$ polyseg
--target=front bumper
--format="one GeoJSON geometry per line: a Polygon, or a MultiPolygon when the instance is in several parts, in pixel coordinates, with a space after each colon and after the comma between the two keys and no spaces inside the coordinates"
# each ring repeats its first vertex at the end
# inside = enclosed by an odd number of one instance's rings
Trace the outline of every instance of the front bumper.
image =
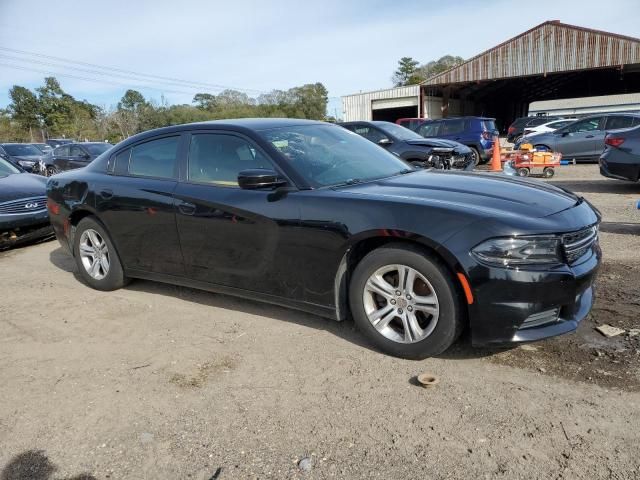
{"type": "Polygon", "coordinates": [[[596,243],[589,254],[578,265],[557,267],[551,270],[536,270],[504,269],[478,265],[471,270],[470,280],[474,294],[474,303],[469,306],[470,314],[471,340],[474,345],[507,344],[530,342],[574,331],[591,310],[595,296],[594,284],[601,259],[600,247],[596,243]],[[528,326],[526,321],[540,313],[556,309],[560,312],[555,321],[536,326],[528,326]]]}
{"type": "Polygon", "coordinates": [[[53,230],[50,224],[47,211],[45,211],[23,215],[0,215],[0,249],[5,249],[13,246],[42,238],[51,237],[53,234],[53,230]]]}

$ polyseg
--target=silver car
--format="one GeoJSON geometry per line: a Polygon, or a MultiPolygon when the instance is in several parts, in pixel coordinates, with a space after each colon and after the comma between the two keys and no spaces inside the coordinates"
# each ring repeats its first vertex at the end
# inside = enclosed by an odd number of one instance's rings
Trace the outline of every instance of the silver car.
{"type": "Polygon", "coordinates": [[[640,124],[640,114],[626,114],[618,113],[614,114],[601,114],[582,118],[552,132],[547,132],[529,136],[515,145],[517,149],[520,143],[530,143],[539,150],[546,150],[562,153],[564,160],[589,161],[597,161],[604,148],[604,141],[607,130],[611,130],[631,127],[640,124]]]}

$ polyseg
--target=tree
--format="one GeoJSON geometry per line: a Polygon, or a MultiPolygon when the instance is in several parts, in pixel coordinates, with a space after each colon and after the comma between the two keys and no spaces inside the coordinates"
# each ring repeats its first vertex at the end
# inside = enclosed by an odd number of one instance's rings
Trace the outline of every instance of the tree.
{"type": "Polygon", "coordinates": [[[394,73],[392,79],[395,86],[401,86],[415,84],[420,82],[420,80],[416,73],[419,62],[410,57],[402,57],[398,62],[398,68],[394,73]]]}
{"type": "Polygon", "coordinates": [[[193,97],[192,103],[196,104],[196,107],[202,110],[213,110],[217,105],[217,100],[215,95],[207,93],[198,93],[193,97]]]}
{"type": "Polygon", "coordinates": [[[35,94],[25,87],[14,85],[10,90],[9,95],[11,99],[11,104],[7,107],[12,119],[16,121],[21,128],[29,132],[30,141],[34,142],[33,134],[33,130],[39,128],[40,124],[39,113],[39,104],[38,99],[35,94]]]}
{"type": "Polygon", "coordinates": [[[433,76],[443,72],[465,61],[462,57],[449,55],[446,55],[437,60],[431,61],[421,66],[417,69],[416,73],[423,81],[433,76]]]}

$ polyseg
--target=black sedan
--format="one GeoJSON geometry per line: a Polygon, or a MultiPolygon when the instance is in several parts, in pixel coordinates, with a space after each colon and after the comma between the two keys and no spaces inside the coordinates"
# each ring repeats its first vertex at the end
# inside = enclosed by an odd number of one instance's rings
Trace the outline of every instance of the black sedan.
{"type": "Polygon", "coordinates": [[[435,138],[425,138],[402,126],[387,121],[354,121],[339,123],[343,127],[360,135],[374,143],[385,148],[392,153],[415,166],[430,167],[446,170],[450,169],[471,170],[475,167],[473,152],[469,147],[455,141],[435,138]]]}
{"type": "Polygon", "coordinates": [[[50,217],[60,244],[74,256],[81,279],[94,288],[107,291],[123,287],[132,278],[143,278],[215,291],[288,306],[339,320],[352,316],[361,331],[383,351],[413,359],[437,354],[448,348],[464,328],[469,326],[474,344],[525,342],[573,331],[590,310],[594,299],[593,283],[602,256],[597,241],[599,214],[583,199],[562,189],[539,182],[486,173],[415,169],[408,163],[358,135],[334,124],[292,119],[246,119],[179,125],[146,132],[125,140],[81,170],[64,172],[49,179],[47,188],[50,217]]]}
{"type": "Polygon", "coordinates": [[[42,238],[51,237],[53,233],[49,221],[49,217],[46,206],[46,177],[34,175],[25,172],[19,167],[13,165],[4,159],[0,159],[0,251],[12,246],[42,238]]]}
{"type": "Polygon", "coordinates": [[[608,133],[605,139],[605,148],[599,160],[600,170],[601,174],[607,177],[624,180],[636,181],[640,181],[640,126],[631,128],[612,131],[608,133]]]}
{"type": "Polygon", "coordinates": [[[85,142],[83,143],[71,143],[59,146],[53,150],[53,152],[45,161],[47,177],[62,171],[85,167],[101,154],[109,150],[113,145],[109,143],[97,142],[85,142]]]}
{"type": "Polygon", "coordinates": [[[2,143],[0,146],[0,158],[4,159],[26,171],[35,173],[40,171],[40,166],[45,162],[47,155],[43,153],[37,148],[31,144],[15,143],[2,143]]]}

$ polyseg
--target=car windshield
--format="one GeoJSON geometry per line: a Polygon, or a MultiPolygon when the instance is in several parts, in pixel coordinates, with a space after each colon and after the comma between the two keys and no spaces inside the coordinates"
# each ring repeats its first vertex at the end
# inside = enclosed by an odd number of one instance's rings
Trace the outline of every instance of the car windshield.
{"type": "Polygon", "coordinates": [[[415,132],[399,125],[387,122],[374,122],[374,125],[380,129],[387,134],[396,138],[400,140],[422,140],[422,137],[415,132]]]}
{"type": "Polygon", "coordinates": [[[294,168],[316,187],[329,186],[363,182],[394,176],[414,169],[408,164],[382,148],[357,134],[341,127],[329,125],[307,125],[276,128],[260,131],[260,135],[282,153],[294,168]]]}
{"type": "Polygon", "coordinates": [[[32,145],[28,144],[14,144],[12,145],[6,145],[3,147],[8,154],[12,156],[39,156],[43,154],[36,148],[32,145]]]}
{"type": "Polygon", "coordinates": [[[88,144],[84,145],[84,148],[89,151],[90,154],[94,155],[98,155],[108,150],[112,147],[112,145],[108,143],[97,143],[93,144],[88,144]]]}
{"type": "Polygon", "coordinates": [[[20,173],[20,170],[19,170],[10,163],[4,159],[0,159],[0,177],[4,177],[13,174],[20,173]]]}

